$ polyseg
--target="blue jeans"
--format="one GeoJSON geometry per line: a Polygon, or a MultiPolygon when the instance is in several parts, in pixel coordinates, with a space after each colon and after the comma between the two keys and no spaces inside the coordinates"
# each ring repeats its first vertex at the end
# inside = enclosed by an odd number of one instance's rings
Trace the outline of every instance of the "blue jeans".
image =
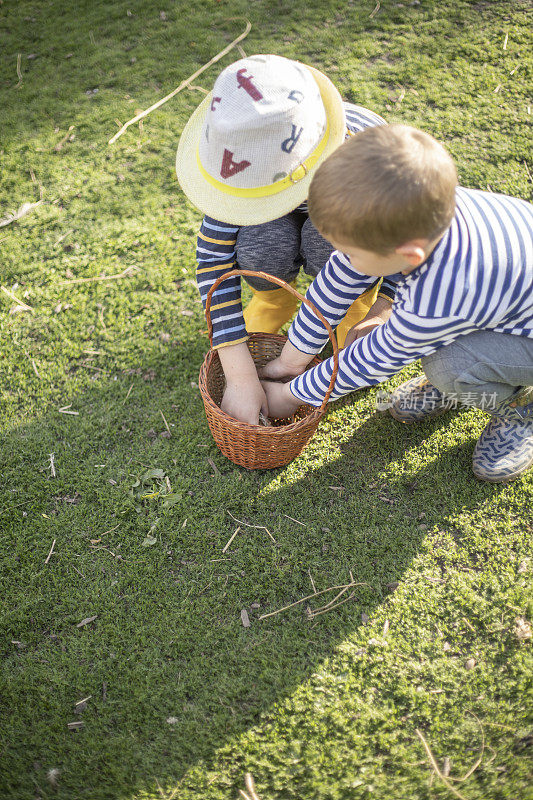
{"type": "Polygon", "coordinates": [[[499,403],[511,397],[519,387],[533,386],[533,338],[511,334],[504,334],[485,330],[465,335],[421,360],[422,367],[430,383],[442,392],[451,397],[455,396],[459,403],[470,405],[489,411],[499,403]]]}

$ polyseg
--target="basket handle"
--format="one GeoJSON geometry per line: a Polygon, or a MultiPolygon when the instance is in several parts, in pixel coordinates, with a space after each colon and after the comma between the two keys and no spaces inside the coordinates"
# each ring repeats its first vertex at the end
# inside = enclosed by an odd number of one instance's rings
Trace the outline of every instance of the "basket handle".
{"type": "Polygon", "coordinates": [[[335,335],[331,326],[320,311],[313,303],[284,281],[276,276],[270,275],[262,271],[258,271],[237,269],[233,269],[225,273],[216,280],[210,288],[207,295],[205,310],[209,339],[212,348],[213,346],[213,329],[210,310],[211,310],[212,296],[220,284],[228,278],[236,276],[243,276],[258,277],[278,285],[292,294],[313,311],[325,327],[332,345],[333,351],[333,369],[329,385],[319,410],[320,412],[324,411],[334,386],[338,372],[338,347],[335,335]]]}

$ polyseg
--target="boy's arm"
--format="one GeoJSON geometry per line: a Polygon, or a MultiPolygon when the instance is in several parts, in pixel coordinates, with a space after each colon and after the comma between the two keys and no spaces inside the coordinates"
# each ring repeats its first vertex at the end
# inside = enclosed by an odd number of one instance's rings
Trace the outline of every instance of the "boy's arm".
{"type": "MultiPolygon", "coordinates": [[[[422,317],[400,305],[395,307],[388,321],[373,330],[366,336],[358,339],[339,353],[339,369],[337,379],[330,400],[334,400],[356,389],[378,384],[400,371],[406,365],[422,357],[430,354],[459,337],[476,329],[472,322],[458,317],[422,317]]],[[[291,381],[287,386],[295,398],[315,406],[320,405],[330,380],[333,368],[333,358],[329,358],[291,381]]]]}
{"type": "Polygon", "coordinates": [[[401,273],[397,273],[390,276],[385,276],[382,281],[376,300],[364,318],[356,325],[351,328],[345,338],[344,347],[348,346],[358,338],[365,336],[373,330],[377,326],[385,323],[389,318],[392,312],[392,305],[394,301],[398,281],[402,278],[401,273]]]}
{"type": "MultiPolygon", "coordinates": [[[[208,292],[216,279],[236,266],[235,247],[239,227],[220,222],[205,216],[198,235],[196,252],[197,264],[196,279],[204,307],[208,292]]],[[[241,297],[241,285],[239,277],[233,277],[223,282],[212,296],[211,315],[213,326],[213,347],[218,347],[246,341],[247,335],[242,314],[241,297]]]]}
{"type": "MultiPolygon", "coordinates": [[[[333,328],[337,326],[354,300],[366,291],[379,280],[375,277],[363,275],[354,269],[346,256],[338,251],[334,251],[326,264],[310,285],[305,296],[320,310],[333,328]]],[[[260,377],[276,380],[301,374],[316,353],[320,352],[329,338],[325,327],[316,315],[303,302],[297,316],[290,328],[288,336],[289,340],[284,346],[281,355],[260,370],[260,377]]]]}
{"type": "MultiPolygon", "coordinates": [[[[355,271],[346,255],[335,250],[326,264],[308,288],[306,296],[322,313],[332,327],[336,328],[353,302],[380,279],[373,276],[367,276],[355,271]]],[[[321,351],[328,340],[328,334],[325,327],[307,305],[303,304],[289,330],[289,340],[296,349],[311,356],[321,351]]]]}
{"type": "MultiPolygon", "coordinates": [[[[211,315],[213,326],[213,346],[217,349],[226,380],[226,387],[221,404],[221,409],[234,418],[250,424],[257,424],[260,410],[267,414],[267,405],[265,395],[258,378],[254,363],[246,343],[247,335],[242,314],[240,277],[232,277],[222,283],[212,296],[211,315]]],[[[203,220],[197,241],[197,281],[204,308],[208,291],[218,277],[235,267],[235,245],[239,227],[220,222],[206,216],[203,220]]]]}

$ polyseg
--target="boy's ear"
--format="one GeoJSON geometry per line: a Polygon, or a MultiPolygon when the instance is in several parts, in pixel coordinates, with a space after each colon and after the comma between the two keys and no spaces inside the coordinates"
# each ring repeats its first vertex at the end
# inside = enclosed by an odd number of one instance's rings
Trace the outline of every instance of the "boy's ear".
{"type": "Polygon", "coordinates": [[[413,269],[422,264],[426,258],[426,248],[428,244],[428,240],[422,239],[418,239],[407,242],[395,249],[395,253],[403,257],[413,269]]]}

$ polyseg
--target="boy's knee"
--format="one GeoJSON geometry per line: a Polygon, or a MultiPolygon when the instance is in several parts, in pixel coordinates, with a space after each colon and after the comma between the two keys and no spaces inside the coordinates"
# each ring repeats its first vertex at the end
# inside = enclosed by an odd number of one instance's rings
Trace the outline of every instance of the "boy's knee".
{"type": "Polygon", "coordinates": [[[421,359],[421,364],[424,371],[429,382],[439,390],[444,393],[453,393],[459,390],[460,377],[465,371],[471,363],[462,349],[458,347],[454,342],[449,345],[441,348],[432,354],[421,359]]]}

